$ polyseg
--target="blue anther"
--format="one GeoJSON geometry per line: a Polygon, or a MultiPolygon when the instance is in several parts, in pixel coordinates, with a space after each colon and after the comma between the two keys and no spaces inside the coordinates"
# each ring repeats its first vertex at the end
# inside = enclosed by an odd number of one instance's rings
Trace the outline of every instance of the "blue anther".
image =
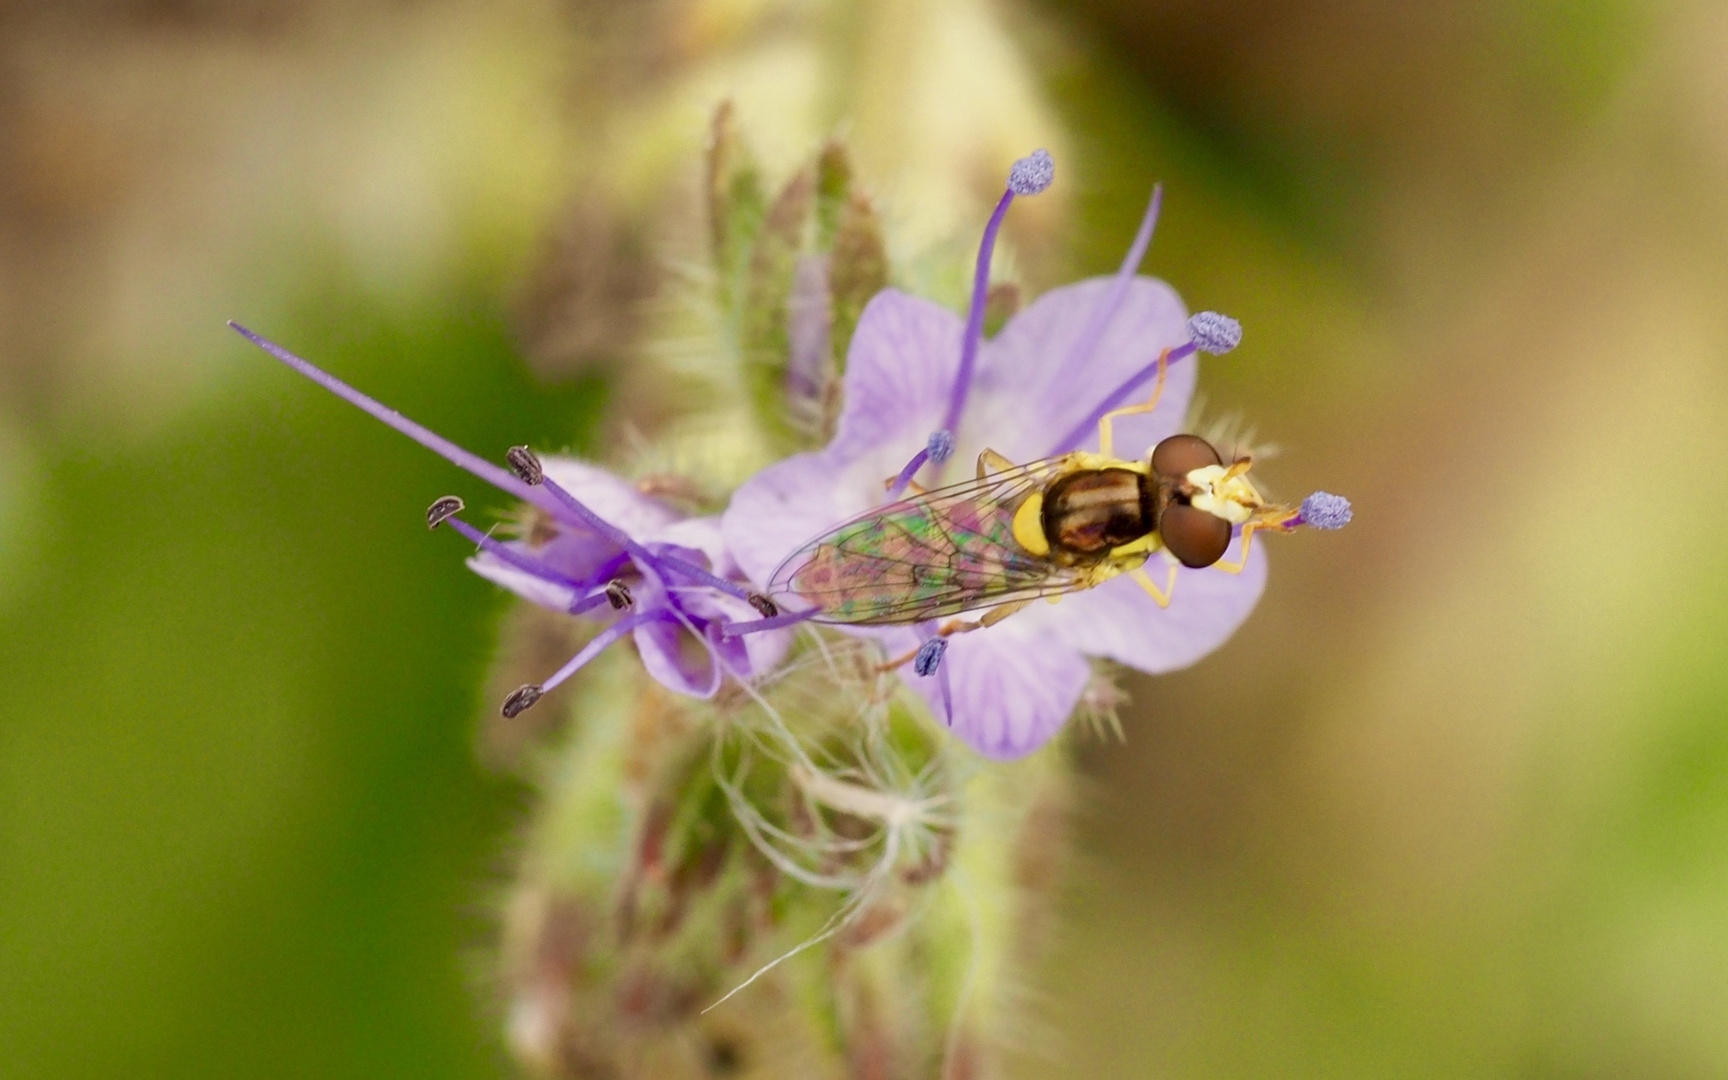
{"type": "Polygon", "coordinates": [[[1199,350],[1214,355],[1222,355],[1231,351],[1241,343],[1243,329],[1237,320],[1217,312],[1205,311],[1196,314],[1188,320],[1187,327],[1189,335],[1199,350]]]}
{"type": "Polygon", "coordinates": [[[954,437],[951,431],[945,429],[932,432],[928,440],[926,449],[928,462],[939,464],[946,460],[952,455],[954,448],[954,437]]]}
{"type": "Polygon", "coordinates": [[[1303,501],[1300,508],[1300,515],[1303,523],[1311,527],[1324,530],[1333,530],[1341,528],[1352,520],[1353,512],[1349,500],[1342,496],[1320,491],[1309,495],[1303,501]]]}
{"type": "Polygon", "coordinates": [[[935,637],[924,642],[918,650],[913,660],[913,669],[918,675],[927,677],[935,673],[938,669],[948,644],[947,639],[942,637],[935,637]]]}
{"type": "Polygon", "coordinates": [[[1054,161],[1046,149],[1037,149],[1030,155],[1015,162],[1011,168],[1007,184],[1008,190],[1019,196],[1036,195],[1048,188],[1054,179],[1054,161]]]}

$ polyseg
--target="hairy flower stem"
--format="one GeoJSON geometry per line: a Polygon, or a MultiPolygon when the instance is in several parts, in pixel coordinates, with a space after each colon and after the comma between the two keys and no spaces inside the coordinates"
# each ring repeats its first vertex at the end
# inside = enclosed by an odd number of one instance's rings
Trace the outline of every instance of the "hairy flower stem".
{"type": "Polygon", "coordinates": [[[729,1074],[815,1078],[991,1076],[1016,1024],[1015,1005],[1062,856],[1068,770],[1060,747],[1009,766],[975,767],[924,716],[887,694],[893,681],[871,673],[864,646],[835,640],[805,654],[776,684],[703,703],[667,693],[623,651],[612,651],[578,675],[564,740],[542,767],[543,804],[528,835],[507,909],[504,972],[511,1049],[536,1075],[676,1079],[729,1074]]]}

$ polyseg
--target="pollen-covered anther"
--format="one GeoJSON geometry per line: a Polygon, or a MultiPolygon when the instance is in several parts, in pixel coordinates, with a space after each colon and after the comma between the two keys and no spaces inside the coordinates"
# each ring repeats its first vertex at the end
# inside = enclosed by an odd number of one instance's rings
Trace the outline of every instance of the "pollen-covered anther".
{"type": "Polygon", "coordinates": [[[1237,320],[1221,313],[1210,311],[1195,313],[1187,322],[1187,330],[1196,348],[1200,351],[1215,355],[1222,355],[1231,351],[1240,344],[1242,337],[1242,327],[1237,320]]]}
{"type": "Polygon", "coordinates": [[[538,486],[544,479],[544,470],[540,461],[533,451],[526,446],[516,446],[510,448],[505,454],[506,461],[514,475],[523,482],[532,486],[538,486]]]}
{"type": "Polygon", "coordinates": [[[436,500],[431,504],[426,512],[426,521],[429,529],[435,529],[449,519],[464,510],[465,504],[461,498],[454,496],[444,496],[436,500]]]}
{"type": "Polygon", "coordinates": [[[1299,515],[1301,523],[1317,529],[1328,530],[1340,529],[1352,520],[1353,511],[1348,498],[1318,490],[1306,497],[1301,504],[1299,515]]]}
{"type": "Polygon", "coordinates": [[[632,595],[627,587],[622,581],[614,580],[608,583],[605,588],[605,594],[610,605],[615,610],[621,610],[632,605],[634,601],[632,595]]]}
{"type": "Polygon", "coordinates": [[[955,442],[952,432],[946,429],[931,432],[926,445],[927,460],[932,463],[939,464],[946,461],[953,454],[955,442]]]}
{"type": "Polygon", "coordinates": [[[1054,178],[1054,160],[1047,150],[1040,148],[1030,155],[1015,162],[1010,171],[1007,186],[1016,196],[1027,196],[1039,194],[1050,186],[1054,178]]]}
{"type": "Polygon", "coordinates": [[[780,613],[776,604],[765,595],[752,592],[746,598],[752,607],[765,618],[774,618],[780,613]]]}
{"type": "Polygon", "coordinates": [[[917,651],[911,663],[916,674],[927,677],[935,673],[939,667],[948,645],[947,639],[943,637],[935,637],[924,642],[917,651]]]}
{"type": "Polygon", "coordinates": [[[534,705],[543,695],[543,689],[537,684],[525,684],[509,694],[501,705],[501,715],[507,719],[512,719],[534,705]]]}

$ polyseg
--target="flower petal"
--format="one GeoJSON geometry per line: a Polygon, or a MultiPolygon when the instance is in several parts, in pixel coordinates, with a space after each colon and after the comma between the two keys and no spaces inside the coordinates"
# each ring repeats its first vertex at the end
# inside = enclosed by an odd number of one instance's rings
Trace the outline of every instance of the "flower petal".
{"type": "Polygon", "coordinates": [[[578,598],[573,590],[563,585],[549,581],[511,565],[488,552],[481,552],[468,558],[465,563],[472,571],[502,587],[542,607],[557,611],[568,611],[578,598]]]}
{"type": "Polygon", "coordinates": [[[717,692],[723,677],[719,663],[705,640],[691,631],[668,612],[665,618],[654,619],[637,626],[632,632],[643,666],[654,679],[675,692],[703,699],[711,697],[717,692]]]}
{"type": "MultiPolygon", "coordinates": [[[[1126,379],[1156,361],[1160,351],[1187,343],[1186,307],[1172,288],[1158,279],[1133,277],[1121,303],[1095,347],[1082,357],[1070,355],[1097,307],[1111,290],[1114,278],[1098,276],[1048,291],[1013,318],[998,336],[984,345],[960,451],[973,456],[986,444],[1019,464],[1073,448],[1054,445],[1126,379]]],[[[1159,406],[1152,414],[1125,418],[1116,424],[1116,456],[1140,458],[1159,439],[1180,430],[1195,384],[1198,366],[1191,357],[1170,367],[1159,406]]],[[[1079,448],[1097,449],[1095,432],[1079,448]]],[[[1137,398],[1149,396],[1152,384],[1149,379],[1137,398]]]]}
{"type": "MultiPolygon", "coordinates": [[[[1039,604],[1005,621],[1004,626],[1026,620],[1028,631],[1041,632],[1087,654],[1111,659],[1153,675],[1189,666],[1224,643],[1248,617],[1264,589],[1268,569],[1263,544],[1256,544],[1242,574],[1234,575],[1215,569],[1179,569],[1169,608],[1159,608],[1137,583],[1125,576],[1107,582],[1091,590],[1062,598],[1058,605],[1039,604]]],[[[1240,538],[1233,541],[1225,559],[1232,562],[1240,557],[1240,538]]],[[[1162,585],[1161,557],[1152,563],[1148,571],[1162,585]]]]}
{"type": "Polygon", "coordinates": [[[835,438],[826,451],[845,462],[886,449],[899,458],[889,476],[922,447],[942,418],[958,367],[964,325],[960,317],[938,304],[886,288],[865,306],[849,348],[843,383],[844,403],[835,438]]]}
{"type": "Polygon", "coordinates": [[[863,512],[882,499],[881,478],[893,473],[874,470],[879,475],[873,486],[869,480],[871,463],[843,462],[831,451],[797,455],[769,466],[745,481],[735,492],[721,520],[726,551],[750,580],[764,587],[780,564],[802,545],[836,525],[863,512]]]}
{"type": "MultiPolygon", "coordinates": [[[[736,560],[722,547],[720,521],[717,516],[683,520],[661,531],[652,542],[677,545],[668,552],[727,579],[733,578],[740,572],[736,560]]],[[[745,679],[772,671],[788,654],[795,632],[791,628],[754,633],[731,639],[706,639],[717,652],[726,672],[745,679]]],[[[747,602],[708,586],[682,585],[674,598],[679,609],[702,629],[729,622],[751,622],[763,616],[747,602]]]]}
{"type": "MultiPolygon", "coordinates": [[[[952,636],[942,662],[949,670],[954,733],[980,754],[997,760],[1021,757],[1039,748],[1057,733],[1073,711],[1090,678],[1090,665],[1077,650],[1032,628],[1012,626],[1013,618],[994,627],[952,636]]],[[[925,699],[939,724],[946,718],[937,676],[917,676],[909,666],[901,669],[901,679],[925,699]]]]}

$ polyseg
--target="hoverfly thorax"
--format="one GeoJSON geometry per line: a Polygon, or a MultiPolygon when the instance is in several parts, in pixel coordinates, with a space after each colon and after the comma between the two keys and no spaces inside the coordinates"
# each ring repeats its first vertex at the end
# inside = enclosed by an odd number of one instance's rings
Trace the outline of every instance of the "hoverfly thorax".
{"type": "Polygon", "coordinates": [[[1148,475],[1129,468],[1078,469],[1052,482],[1043,495],[1042,526],[1052,554],[1058,561],[1075,562],[1088,561],[1154,532],[1156,519],[1155,490],[1148,475]]]}

